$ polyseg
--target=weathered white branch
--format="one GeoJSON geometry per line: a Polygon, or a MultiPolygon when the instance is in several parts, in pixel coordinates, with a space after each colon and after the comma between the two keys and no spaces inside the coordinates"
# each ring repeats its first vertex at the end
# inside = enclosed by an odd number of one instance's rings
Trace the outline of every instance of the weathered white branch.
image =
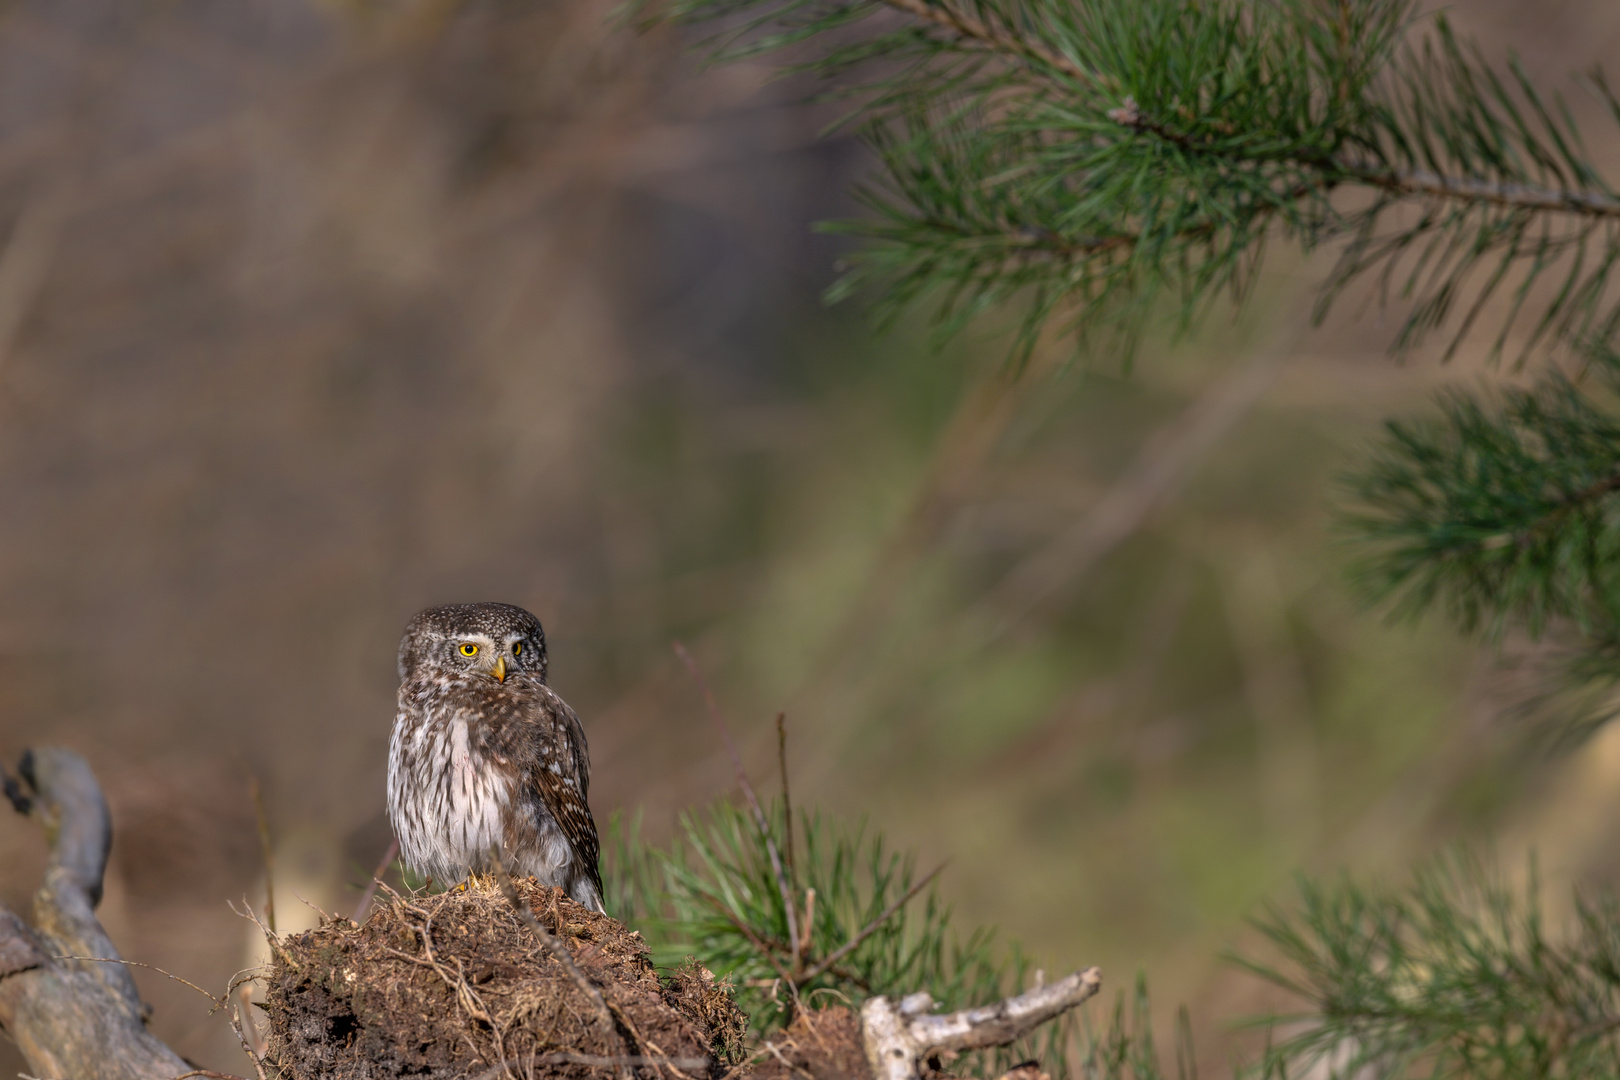
{"type": "Polygon", "coordinates": [[[929,1014],[933,1001],[926,993],[913,994],[897,1002],[879,995],[868,1000],[861,1009],[866,1052],[876,1080],[916,1080],[924,1061],[943,1052],[976,1049],[1008,1044],[1042,1023],[1080,1005],[1099,991],[1101,983],[1100,969],[1092,967],[1074,973],[1063,979],[994,1004],[941,1015],[929,1014]]]}
{"type": "Polygon", "coordinates": [[[41,748],[26,753],[18,769],[27,790],[7,784],[14,806],[40,823],[52,847],[43,885],[35,897],[35,928],[31,928],[12,912],[0,905],[0,1027],[15,1040],[36,1076],[83,1080],[171,1080],[193,1069],[146,1029],[143,1006],[128,968],[119,963],[92,963],[60,959],[69,956],[117,959],[119,954],[95,916],[111,841],[110,819],[102,793],[88,765],[77,754],[58,748],[41,748]]]}

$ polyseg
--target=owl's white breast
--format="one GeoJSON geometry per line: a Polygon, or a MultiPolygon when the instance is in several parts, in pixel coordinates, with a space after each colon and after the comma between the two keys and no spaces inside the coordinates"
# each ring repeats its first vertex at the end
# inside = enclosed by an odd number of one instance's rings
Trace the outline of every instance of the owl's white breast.
{"type": "Polygon", "coordinates": [[[509,783],[501,771],[489,768],[490,762],[472,748],[467,722],[458,716],[445,721],[441,716],[422,724],[396,727],[390,758],[390,812],[407,864],[442,881],[459,881],[471,869],[487,867],[491,852],[503,849],[503,814],[512,797],[509,783]],[[416,792],[413,800],[405,792],[416,792]]]}

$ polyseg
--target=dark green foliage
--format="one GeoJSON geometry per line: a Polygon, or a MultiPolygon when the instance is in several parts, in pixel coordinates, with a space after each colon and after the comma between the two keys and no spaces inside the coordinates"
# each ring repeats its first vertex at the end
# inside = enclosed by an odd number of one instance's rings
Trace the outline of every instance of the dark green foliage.
{"type": "MultiPolygon", "coordinates": [[[[1419,27],[1409,0],[668,0],[645,0],[644,13],[719,27],[709,45],[719,60],[791,48],[790,63],[828,79],[879,156],[880,172],[861,193],[869,216],[834,227],[867,241],[833,295],[870,285],[885,316],[926,303],[942,335],[1007,304],[1025,305],[1014,354],[1025,357],[1044,332],[1132,341],[1150,313],[1173,307],[1186,327],[1224,293],[1241,302],[1271,239],[1307,250],[1333,242],[1340,253],[1315,306],[1319,318],[1351,282],[1370,278],[1406,311],[1397,349],[1445,326],[1452,349],[1487,316],[1493,351],[1577,343],[1586,362],[1578,376],[1547,372],[1526,389],[1450,394],[1433,421],[1393,423],[1370,463],[1352,481],[1346,530],[1364,549],[1357,576],[1368,593],[1408,615],[1441,606],[1469,633],[1531,641],[1546,678],[1524,708],[1558,717],[1555,734],[1581,736],[1614,715],[1620,664],[1620,365],[1608,349],[1620,327],[1620,193],[1596,168],[1565,100],[1531,85],[1514,59],[1492,65],[1437,17],[1419,27]]],[[[1275,1077],[1620,1077],[1620,904],[1581,905],[1573,932],[1560,938],[1546,930],[1534,895],[1504,887],[1463,858],[1425,872],[1403,893],[1304,883],[1298,912],[1275,911],[1262,925],[1284,962],[1249,967],[1301,999],[1298,1014],[1279,1018],[1260,1070],[1275,1077]]],[[[726,807],[687,822],[673,851],[624,856],[640,884],[622,902],[646,913],[667,956],[686,948],[744,983],[761,1027],[773,1024],[768,990],[797,982],[781,894],[749,818],[726,807]]],[[[865,939],[840,966],[802,980],[802,994],[929,991],[946,1001],[987,1000],[1019,982],[1017,960],[992,961],[983,935],[958,945],[932,895],[865,939]]],[[[914,871],[871,839],[808,819],[793,895],[813,885],[828,906],[812,928],[811,960],[844,947],[910,887],[914,871]]],[[[1129,1017],[1123,998],[1106,1033],[1068,1042],[1072,1056],[1041,1055],[1085,1077],[1161,1077],[1140,987],[1129,1017]]],[[[1620,103],[1599,72],[1586,81],[1612,141],[1620,103]]]]}
{"type": "Polygon", "coordinates": [[[1549,372],[1527,389],[1447,394],[1436,418],[1391,424],[1367,467],[1350,481],[1352,505],[1343,518],[1347,531],[1364,553],[1357,568],[1358,581],[1373,599],[1393,601],[1396,612],[1413,615],[1441,606],[1466,630],[1497,640],[1512,632],[1534,641],[1549,638],[1549,646],[1534,658],[1547,677],[1528,705],[1546,716],[1562,716],[1560,727],[1584,733],[1609,716],[1608,693],[1620,671],[1620,444],[1620,363],[1612,353],[1596,350],[1579,380],[1549,372]]]}
{"type": "MultiPolygon", "coordinates": [[[[749,811],[721,801],[701,812],[682,815],[682,836],[665,850],[646,846],[617,819],[610,826],[605,877],[609,910],[644,934],[660,966],[673,966],[689,955],[732,983],[751,1022],[750,1036],[758,1039],[786,1023],[794,996],[812,1009],[841,1003],[856,1007],[870,994],[901,996],[926,989],[945,1010],[990,1003],[1027,988],[1035,973],[1017,946],[999,950],[985,927],[959,937],[930,880],[917,877],[913,860],[888,849],[879,835],[815,814],[803,815],[794,846],[792,893],[801,905],[815,889],[814,922],[796,968],[788,945],[785,912],[765,844],[749,811]],[[823,974],[798,978],[857,939],[861,942],[823,974]]],[[[998,1076],[1016,1062],[1033,1059],[1058,1080],[1072,1076],[1098,1080],[1160,1080],[1161,1071],[1152,1034],[1145,983],[1139,980],[1129,1009],[1122,993],[1110,1021],[1095,1032],[1072,1012],[1008,1048],[969,1055],[950,1067],[956,1075],[998,1076]]],[[[769,819],[781,849],[787,849],[782,805],[769,807],[769,819]]],[[[1184,1030],[1179,1033],[1180,1077],[1189,1076],[1190,1051],[1184,1030]]]]}
{"type": "MultiPolygon", "coordinates": [[[[645,932],[660,964],[672,964],[689,954],[733,980],[758,1030],[769,1030],[784,1021],[787,1001],[794,993],[821,1006],[835,1000],[857,1003],[872,993],[903,994],[926,990],[947,1009],[996,999],[1025,980],[1028,965],[1015,947],[1002,956],[992,947],[994,932],[981,928],[960,941],[950,927],[950,913],[930,881],[909,903],[896,905],[920,884],[913,859],[888,849],[880,836],[813,813],[801,816],[788,872],[802,944],[797,968],[789,942],[786,913],[767,850],[748,810],[720,801],[701,811],[682,814],[680,838],[664,850],[639,845],[633,831],[615,825],[610,849],[615,910],[645,932]],[[860,943],[823,972],[804,977],[865,931],[860,943]],[[808,935],[802,925],[807,906],[813,913],[808,935]]],[[[768,807],[770,823],[786,842],[780,802],[768,807]]]]}
{"type": "MultiPolygon", "coordinates": [[[[1532,335],[1606,335],[1618,317],[1608,278],[1620,252],[1620,198],[1592,164],[1563,99],[1538,92],[1512,62],[1502,74],[1457,40],[1442,17],[1414,41],[1408,0],[1212,0],[677,0],[642,10],[689,22],[718,22],[713,55],[723,60],[801,44],[813,55],[800,63],[854,97],[851,117],[881,156],[882,172],[861,194],[872,216],[836,227],[870,241],[835,296],[872,282],[887,314],[933,297],[937,326],[948,334],[981,312],[1018,298],[1028,305],[1017,343],[1026,352],[1049,322],[1080,338],[1108,330],[1133,334],[1146,311],[1170,297],[1186,322],[1221,291],[1241,299],[1270,237],[1307,247],[1343,238],[1342,256],[1324,286],[1318,314],[1348,282],[1371,271],[1413,304],[1397,345],[1409,345],[1456,312],[1459,338],[1492,297],[1509,287],[1498,347],[1537,278],[1553,273],[1561,284],[1533,316],[1532,335]],[[1351,202],[1334,196],[1348,188],[1366,193],[1351,202]]],[[[1620,104],[1597,76],[1588,86],[1620,121],[1620,104]]]]}
{"type": "Polygon", "coordinates": [[[1614,621],[1620,613],[1620,503],[1620,417],[1612,402],[1620,370],[1606,357],[1581,384],[1553,372],[1531,387],[1477,395],[1454,392],[1442,399],[1440,416],[1430,421],[1389,423],[1385,440],[1351,488],[1358,507],[1345,521],[1368,554],[1360,567],[1360,581],[1376,598],[1397,597],[1399,610],[1416,613],[1440,603],[1466,630],[1481,630],[1496,638],[1512,627],[1539,637],[1551,623],[1570,619],[1585,627],[1614,621]]]}
{"type": "Polygon", "coordinates": [[[1511,889],[1473,859],[1458,855],[1420,873],[1406,890],[1375,891],[1345,881],[1330,888],[1304,881],[1298,911],[1275,910],[1258,925],[1283,956],[1280,967],[1245,962],[1245,966],[1301,999],[1300,1013],[1266,1019],[1290,1035],[1267,1051],[1266,1070],[1271,1076],[1396,1077],[1612,1077],[1620,1074],[1620,907],[1611,899],[1577,905],[1575,924],[1567,934],[1554,934],[1543,919],[1533,879],[1525,890],[1511,889]]]}
{"type": "MultiPolygon", "coordinates": [[[[1397,349],[1446,324],[1453,349],[1488,310],[1496,353],[1516,328],[1523,351],[1545,342],[1609,342],[1620,319],[1620,293],[1610,283],[1620,252],[1620,196],[1594,165],[1566,101],[1531,84],[1514,58],[1495,66],[1456,36],[1442,16],[1418,25],[1411,0],[647,0],[643,12],[719,28],[709,45],[718,60],[795,47],[791,61],[833,82],[882,165],[862,194],[870,216],[835,227],[867,239],[835,296],[870,283],[885,314],[929,301],[938,331],[950,335],[983,311],[1025,304],[1015,355],[1025,356],[1048,327],[1079,339],[1114,334],[1128,346],[1149,313],[1173,302],[1185,327],[1220,294],[1243,297],[1269,240],[1338,245],[1339,257],[1319,293],[1318,318],[1350,282],[1369,275],[1407,310],[1397,349]]],[[[1605,685],[1620,636],[1612,562],[1616,421],[1591,388],[1554,377],[1495,401],[1453,396],[1439,425],[1392,425],[1385,449],[1356,484],[1355,530],[1372,545],[1362,578],[1377,596],[1398,595],[1406,611],[1441,603],[1469,630],[1562,635],[1531,711],[1575,710],[1581,732],[1607,717],[1605,685]]],[[[1597,72],[1584,87],[1620,125],[1620,102],[1597,72]]]]}

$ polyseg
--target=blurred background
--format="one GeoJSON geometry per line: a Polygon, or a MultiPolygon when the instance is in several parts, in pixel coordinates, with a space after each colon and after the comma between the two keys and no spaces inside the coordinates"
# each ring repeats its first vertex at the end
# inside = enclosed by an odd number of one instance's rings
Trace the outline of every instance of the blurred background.
{"type": "MultiPolygon", "coordinates": [[[[215,989],[256,956],[255,935],[227,904],[265,899],[251,784],[261,784],[273,839],[281,927],[351,908],[389,840],[383,790],[400,627],[427,604],[497,598],[529,606],[547,625],[554,684],[579,711],[591,741],[597,819],[638,813],[649,840],[670,836],[678,810],[734,790],[722,746],[669,645],[685,640],[714,684],[761,791],[775,791],[775,711],[786,710],[795,802],[869,820],[926,864],[950,859],[941,887],[964,927],[993,922],[1051,972],[1097,962],[1114,988],[1145,970],[1163,1015],[1188,1004],[1209,1075],[1225,1071],[1229,1023],[1267,1001],[1218,954],[1252,944],[1244,918],[1289,893],[1295,870],[1399,876],[1412,860],[1460,837],[1492,844],[1510,867],[1536,849],[1550,896],[1620,877],[1610,826],[1620,798],[1620,740],[1606,736],[1559,760],[1506,755],[1513,673],[1439,623],[1393,627],[1351,597],[1329,517],[1335,481],[1385,417],[1420,412],[1440,384],[1497,377],[1476,359],[1387,358],[1394,321],[1349,296],[1323,328],[1309,326],[1311,286],[1326,265],[1276,251],[1252,303],[1179,342],[1150,337],[1133,364],[1042,353],[1020,381],[1004,377],[1005,338],[993,324],[936,353],[915,325],[878,337],[857,307],[819,304],[842,248],[810,225],[856,212],[846,190],[868,167],[858,143],[819,134],[833,113],[799,104],[807,87],[746,64],[705,71],[678,35],[617,27],[610,0],[17,0],[0,8],[0,757],[48,740],[85,753],[108,791],[117,833],[103,917],[125,954],[215,989]]],[[[1597,0],[1456,0],[1449,11],[1496,58],[1513,46],[1543,86],[1615,53],[1620,9],[1597,0]]],[[[137,970],[158,1034],[206,1068],[246,1071],[230,1030],[188,989],[137,970]]],[[[25,911],[44,856],[32,825],[0,818],[0,901],[25,911]]],[[[23,1067],[7,1044],[0,1074],[23,1067]]]]}

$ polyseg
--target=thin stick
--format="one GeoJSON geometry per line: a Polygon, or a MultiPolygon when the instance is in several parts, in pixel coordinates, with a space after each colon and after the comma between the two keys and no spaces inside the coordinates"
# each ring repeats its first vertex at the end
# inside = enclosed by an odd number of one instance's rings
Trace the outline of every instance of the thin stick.
{"type": "MultiPolygon", "coordinates": [[[[542,925],[518,893],[512,873],[496,874],[503,893],[519,919],[562,966],[570,978],[590,1003],[605,1034],[623,1046],[624,1040],[600,991],[579,968],[568,948],[547,928],[542,925]]],[[[618,1073],[622,1080],[633,1080],[634,1075],[628,1065],[620,1064],[618,1073]]]]}
{"type": "Polygon", "coordinates": [[[268,1037],[262,1037],[251,1011],[252,980],[245,979],[237,986],[237,1012],[256,1056],[261,1057],[268,1051],[268,1037]]]}
{"type": "Polygon", "coordinates": [[[215,1080],[245,1080],[247,1079],[232,1074],[203,1069],[196,1069],[179,1075],[173,1080],[187,1080],[191,1077],[202,1077],[215,1078],[215,1080]]]}
{"type": "Polygon", "coordinates": [[[803,937],[803,946],[802,950],[805,954],[809,954],[812,944],[812,935],[814,923],[814,914],[817,891],[812,887],[806,890],[805,911],[803,937]]]}
{"type": "Polygon", "coordinates": [[[674,651],[698,686],[730,756],[738,782],[751,806],[760,834],[766,845],[785,911],[792,956],[792,968],[796,973],[801,967],[796,910],[780,856],[770,832],[767,819],[743,767],[742,761],[714,696],[694,660],[681,642],[672,642],[674,651]]]}
{"type": "Polygon", "coordinates": [[[939,875],[945,867],[943,863],[921,879],[848,942],[816,965],[802,977],[802,981],[807,982],[826,971],[850,953],[939,875]]]}
{"type": "Polygon", "coordinates": [[[794,841],[794,829],[786,755],[785,711],[779,711],[776,720],[778,739],[778,751],[780,778],[784,804],[784,817],[786,828],[786,863],[788,879],[796,891],[797,886],[794,841]]]}
{"type": "Polygon", "coordinates": [[[228,902],[228,906],[233,912],[254,922],[265,936],[268,943],[288,968],[295,971],[300,969],[300,965],[282,945],[277,934],[267,926],[252,909],[244,897],[244,912],[237,912],[233,905],[228,902]]]}
{"type": "Polygon", "coordinates": [[[266,899],[265,912],[266,920],[271,931],[275,933],[276,925],[274,902],[273,865],[273,855],[269,825],[260,786],[256,775],[250,775],[250,790],[255,809],[266,877],[266,899]]]}
{"type": "Polygon", "coordinates": [[[392,841],[375,869],[370,882],[365,889],[356,908],[352,921],[358,924],[362,923],[367,915],[381,878],[399,851],[397,836],[392,841]]]}
{"type": "Polygon", "coordinates": [[[196,991],[206,997],[217,1007],[223,1004],[224,999],[215,996],[193,983],[154,965],[118,958],[109,958],[68,955],[55,955],[52,959],[116,964],[126,966],[143,968],[155,971],[196,991]]]}
{"type": "Polygon", "coordinates": [[[248,1055],[253,1062],[258,1080],[267,1080],[262,1061],[249,1042],[243,1030],[242,1019],[239,1006],[232,1009],[231,1024],[237,1035],[242,1048],[248,1055]]]}

